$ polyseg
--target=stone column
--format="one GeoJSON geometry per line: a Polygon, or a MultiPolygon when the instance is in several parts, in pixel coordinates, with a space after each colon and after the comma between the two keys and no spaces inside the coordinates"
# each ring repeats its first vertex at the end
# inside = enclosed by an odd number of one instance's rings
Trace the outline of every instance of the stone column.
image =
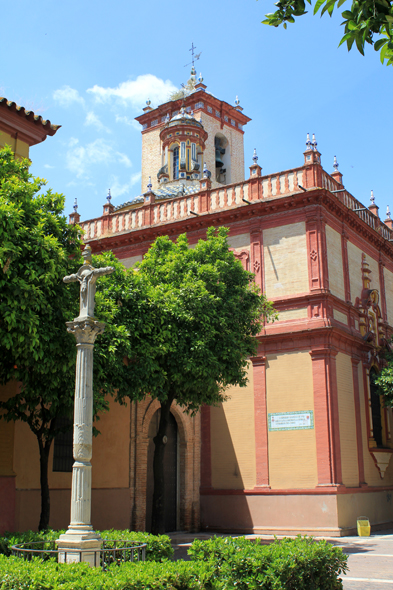
{"type": "Polygon", "coordinates": [[[94,268],[91,264],[91,248],[87,245],[82,253],[84,263],[76,274],[64,277],[63,281],[67,283],[80,282],[80,315],[71,322],[67,322],[67,330],[75,335],[77,345],[74,414],[73,449],[74,462],[73,467],[71,497],[71,521],[67,531],[56,541],[59,551],[59,562],[67,563],[85,561],[92,566],[100,566],[100,553],[102,542],[100,535],[95,532],[91,524],[91,490],[92,482],[91,471],[93,412],[93,350],[96,337],[105,330],[105,324],[96,320],[94,316],[96,282],[99,276],[110,274],[114,271],[114,267],[94,268]]]}
{"type": "Polygon", "coordinates": [[[57,542],[59,550],[59,562],[66,562],[87,561],[93,566],[100,566],[100,551],[102,543],[100,535],[94,531],[91,522],[91,474],[93,407],[93,390],[92,386],[93,370],[93,352],[94,342],[98,334],[104,331],[106,325],[91,318],[76,320],[67,323],[68,331],[74,333],[77,343],[76,377],[75,392],[73,446],[73,453],[74,461],[72,477],[71,506],[71,521],[66,533],[60,536],[57,542]],[[92,549],[90,551],[80,553],[82,549],[92,549]]]}

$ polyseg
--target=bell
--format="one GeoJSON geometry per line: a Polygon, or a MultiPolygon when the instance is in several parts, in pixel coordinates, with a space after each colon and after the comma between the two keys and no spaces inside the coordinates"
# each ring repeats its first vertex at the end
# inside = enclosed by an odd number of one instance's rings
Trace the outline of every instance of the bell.
{"type": "Polygon", "coordinates": [[[216,155],[215,159],[216,163],[216,168],[220,168],[224,166],[224,163],[221,156],[222,155],[222,151],[219,147],[219,149],[216,149],[216,155]]]}

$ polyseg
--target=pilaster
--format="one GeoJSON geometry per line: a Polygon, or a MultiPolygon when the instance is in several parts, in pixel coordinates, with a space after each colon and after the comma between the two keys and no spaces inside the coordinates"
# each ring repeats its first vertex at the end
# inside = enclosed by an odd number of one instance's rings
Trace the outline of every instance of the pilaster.
{"type": "Polygon", "coordinates": [[[315,427],[317,456],[318,486],[336,486],[342,484],[341,461],[337,387],[336,364],[336,352],[328,348],[321,348],[310,351],[312,363],[314,394],[315,427]]]}
{"type": "Polygon", "coordinates": [[[352,364],[353,388],[355,409],[356,431],[357,447],[358,461],[359,483],[361,485],[365,485],[364,465],[362,436],[361,419],[360,399],[359,394],[359,382],[358,373],[359,359],[355,358],[351,358],[352,364]]]}
{"type": "Polygon", "coordinates": [[[266,392],[266,357],[256,357],[251,359],[253,366],[254,390],[255,433],[256,457],[256,488],[270,488],[269,481],[268,437],[267,403],[266,392]]]}

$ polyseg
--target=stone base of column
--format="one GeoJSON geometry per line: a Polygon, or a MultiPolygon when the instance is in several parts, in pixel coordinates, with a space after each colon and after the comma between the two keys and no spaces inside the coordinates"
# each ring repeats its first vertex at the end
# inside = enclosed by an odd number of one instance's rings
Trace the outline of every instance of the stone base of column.
{"type": "Polygon", "coordinates": [[[69,527],[66,533],[61,535],[56,541],[59,552],[58,557],[58,563],[64,563],[87,562],[92,567],[100,567],[100,555],[102,547],[102,540],[99,534],[92,529],[94,528],[84,526],[83,528],[73,527],[69,527]]]}

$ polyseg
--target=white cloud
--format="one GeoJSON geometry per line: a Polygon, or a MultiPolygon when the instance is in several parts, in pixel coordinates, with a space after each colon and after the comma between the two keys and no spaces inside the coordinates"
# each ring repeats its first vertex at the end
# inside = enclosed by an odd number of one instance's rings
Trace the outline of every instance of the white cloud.
{"type": "Polygon", "coordinates": [[[48,164],[44,164],[44,168],[48,169],[52,169],[55,167],[53,166],[48,164]]]}
{"type": "Polygon", "coordinates": [[[121,83],[115,88],[106,88],[96,85],[86,91],[92,93],[97,102],[105,102],[113,98],[118,100],[124,104],[130,104],[134,107],[139,109],[144,106],[149,97],[154,106],[168,100],[170,93],[177,90],[177,89],[169,79],[165,81],[151,74],[145,74],[137,77],[136,80],[131,80],[121,83]]]}
{"type": "Polygon", "coordinates": [[[122,123],[131,127],[137,130],[137,131],[141,131],[142,127],[141,124],[134,119],[132,117],[132,119],[127,116],[121,116],[116,114],[116,115],[115,119],[117,123],[122,123]]]}
{"type": "Polygon", "coordinates": [[[86,116],[85,120],[84,125],[89,126],[94,126],[97,130],[101,131],[105,131],[111,134],[111,130],[106,127],[95,114],[93,111],[89,111],[86,116]]]}
{"type": "Polygon", "coordinates": [[[132,175],[131,176],[129,182],[122,184],[119,182],[119,178],[116,176],[112,176],[110,181],[111,185],[111,193],[113,198],[117,198],[130,191],[136,184],[140,182],[141,178],[141,171],[132,175]]]}
{"type": "Polygon", "coordinates": [[[76,138],[72,137],[69,139],[68,146],[71,147],[72,147],[78,144],[79,142],[80,141],[76,138]]]}
{"type": "Polygon", "coordinates": [[[74,89],[67,85],[66,85],[61,88],[53,92],[53,97],[62,107],[67,107],[74,103],[79,103],[84,106],[84,101],[83,97],[81,97],[76,89],[74,89]]]}
{"type": "Polygon", "coordinates": [[[119,152],[116,152],[116,154],[118,158],[119,163],[123,164],[127,167],[131,167],[132,165],[131,161],[130,160],[127,155],[124,154],[119,152]]]}
{"type": "Polygon", "coordinates": [[[108,164],[112,162],[117,162],[131,168],[132,164],[127,155],[115,150],[112,143],[100,138],[84,146],[80,145],[78,141],[73,138],[69,145],[70,147],[66,155],[66,166],[71,172],[75,173],[78,178],[86,177],[89,167],[99,164],[108,164]]]}

